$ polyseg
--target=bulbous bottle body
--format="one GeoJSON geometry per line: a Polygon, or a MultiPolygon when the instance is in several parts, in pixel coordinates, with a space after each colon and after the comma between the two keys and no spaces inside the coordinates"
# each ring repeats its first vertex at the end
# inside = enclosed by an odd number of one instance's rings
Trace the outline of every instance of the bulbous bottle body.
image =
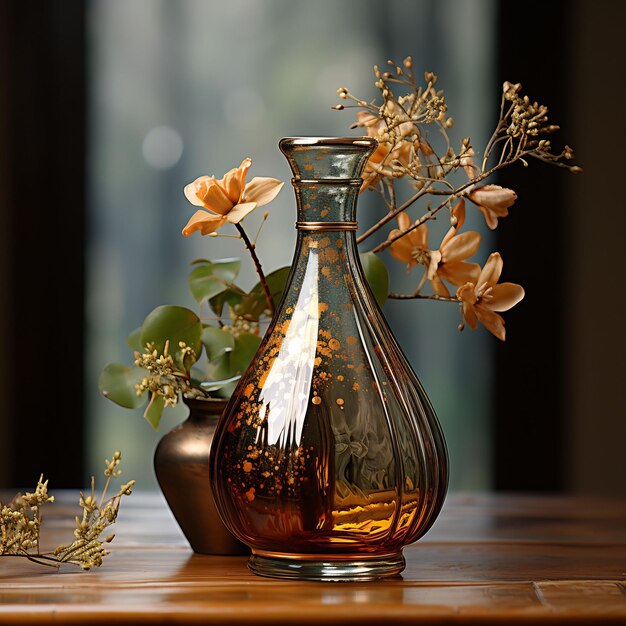
{"type": "Polygon", "coordinates": [[[230,531],[253,550],[249,568],[261,575],[316,580],[369,580],[399,573],[405,567],[401,549],[427,532],[442,507],[447,487],[447,453],[443,435],[431,404],[391,332],[367,284],[356,247],[354,215],[365,161],[376,145],[374,139],[302,138],[282,140],[280,146],[292,166],[298,207],[298,240],[291,272],[283,298],[254,359],[240,381],[219,424],[212,447],[211,464],[217,507],[230,531]]]}

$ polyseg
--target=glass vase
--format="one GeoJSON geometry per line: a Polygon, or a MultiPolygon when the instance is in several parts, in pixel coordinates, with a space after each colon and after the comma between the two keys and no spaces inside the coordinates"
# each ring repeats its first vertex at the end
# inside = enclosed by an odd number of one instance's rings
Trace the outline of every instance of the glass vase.
{"type": "Polygon", "coordinates": [[[448,483],[447,452],[441,428],[426,394],[390,330],[366,282],[357,251],[355,211],[365,163],[377,144],[370,138],[284,138],[279,144],[294,173],[298,237],[291,273],[280,304],[255,357],[241,379],[217,427],[211,454],[211,468],[217,507],[230,531],[253,550],[248,567],[262,576],[312,580],[370,580],[399,574],[405,567],[402,548],[418,539],[430,528],[442,506],[448,483]]]}

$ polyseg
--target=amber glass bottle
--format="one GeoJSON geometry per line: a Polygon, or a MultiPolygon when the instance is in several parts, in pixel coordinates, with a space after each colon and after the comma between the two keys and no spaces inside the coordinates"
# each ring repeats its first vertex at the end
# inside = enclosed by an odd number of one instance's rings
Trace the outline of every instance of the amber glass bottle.
{"type": "Polygon", "coordinates": [[[260,575],[313,580],[369,580],[400,573],[405,565],[401,549],[425,533],[438,515],[447,490],[447,454],[443,435],[430,402],[392,334],[366,282],[357,252],[355,212],[363,167],[377,143],[371,138],[284,138],[279,145],[291,165],[298,208],[298,239],[291,274],[281,303],[257,353],[233,395],[215,434],[211,458],[212,474],[218,509],[232,533],[253,549],[249,567],[260,575]]]}

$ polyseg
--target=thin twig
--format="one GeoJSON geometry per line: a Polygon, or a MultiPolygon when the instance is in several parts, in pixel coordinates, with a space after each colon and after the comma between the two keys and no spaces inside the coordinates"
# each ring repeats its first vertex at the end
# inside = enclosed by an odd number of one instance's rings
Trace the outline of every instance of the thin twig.
{"type": "Polygon", "coordinates": [[[414,293],[415,296],[419,295],[426,282],[428,275],[428,268],[424,268],[424,270],[422,276],[418,285],[414,293]]]}
{"type": "MultiPolygon", "coordinates": [[[[413,224],[406,229],[402,231],[373,248],[371,252],[378,253],[385,249],[402,237],[414,230],[427,221],[433,219],[435,214],[445,206],[458,198],[466,188],[472,186],[486,178],[509,163],[500,163],[487,172],[483,172],[482,174],[458,187],[454,193],[449,196],[446,200],[433,209],[429,209],[426,213],[413,224]]],[[[395,212],[397,214],[412,204],[419,197],[419,193],[411,198],[395,212]]]]}
{"type": "Polygon", "coordinates": [[[448,181],[441,179],[433,179],[420,176],[419,180],[425,180],[429,182],[426,185],[399,207],[395,208],[382,218],[375,224],[357,238],[357,244],[361,243],[371,236],[395,217],[414,204],[418,199],[426,194],[437,195],[456,195],[461,190],[482,180],[499,168],[494,168],[487,173],[483,173],[466,184],[455,190],[448,181]],[[438,183],[442,183],[447,185],[451,190],[450,192],[432,189],[432,185],[438,183]]]}
{"type": "Polygon", "coordinates": [[[382,218],[378,222],[357,238],[357,243],[361,243],[390,221],[399,214],[405,210],[426,193],[428,188],[427,185],[399,207],[389,213],[382,218]]]}
{"type": "Polygon", "coordinates": [[[238,235],[223,234],[223,233],[214,232],[209,234],[210,237],[219,237],[224,238],[239,239],[242,238],[238,235]]]}
{"type": "Polygon", "coordinates": [[[253,245],[256,247],[257,242],[264,225],[269,217],[269,213],[270,212],[266,211],[263,216],[262,222],[261,223],[254,238],[253,245]]]}
{"type": "Polygon", "coordinates": [[[38,564],[56,568],[60,567],[61,562],[56,558],[37,553],[38,554],[20,553],[7,553],[0,555],[1,558],[13,557],[24,558],[28,560],[38,564]]]}
{"type": "Polygon", "coordinates": [[[504,93],[501,98],[500,113],[497,126],[488,142],[484,152],[482,167],[483,172],[487,165],[492,150],[497,142],[497,139],[501,129],[506,128],[506,123],[505,121],[513,110],[514,104],[510,105],[505,115],[504,113],[505,99],[504,93]]]}
{"type": "Polygon", "coordinates": [[[240,223],[235,224],[235,225],[250,254],[252,259],[268,304],[268,307],[272,314],[274,313],[275,309],[271,293],[268,286],[261,264],[255,251],[255,246],[250,241],[248,237],[240,223]]]}
{"type": "Polygon", "coordinates": [[[425,299],[446,302],[454,302],[458,304],[459,302],[458,298],[441,296],[434,294],[428,294],[426,295],[418,293],[408,294],[401,294],[393,292],[389,292],[388,297],[390,299],[406,300],[413,299],[425,299]]]}
{"type": "Polygon", "coordinates": [[[390,197],[389,206],[392,211],[396,209],[396,198],[394,181],[393,177],[387,181],[387,185],[390,197]]]}

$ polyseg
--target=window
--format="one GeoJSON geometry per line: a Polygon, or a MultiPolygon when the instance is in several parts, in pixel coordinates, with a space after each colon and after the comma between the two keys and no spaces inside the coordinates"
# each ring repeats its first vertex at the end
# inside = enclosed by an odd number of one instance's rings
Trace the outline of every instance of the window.
{"type": "MultiPolygon", "coordinates": [[[[183,406],[162,420],[161,433],[154,433],[139,415],[113,405],[98,394],[97,377],[106,361],[130,361],[130,351],[123,340],[154,306],[167,302],[195,306],[185,287],[188,263],[199,256],[215,258],[232,256],[232,241],[195,236],[185,241],[180,232],[192,210],[181,193],[184,185],[203,173],[219,175],[249,155],[254,159],[253,175],[271,175],[288,181],[291,173],[276,144],[283,135],[347,135],[352,113],[331,111],[337,87],[348,86],[355,93],[372,95],[371,66],[393,53],[399,59],[411,53],[417,67],[439,73],[460,128],[469,129],[477,146],[488,136],[496,94],[493,90],[493,0],[437,0],[378,2],[361,0],[294,2],[289,0],[169,1],[92,0],[88,12],[89,69],[87,312],[88,473],[99,471],[101,460],[119,446],[124,450],[126,475],[135,477],[142,488],[153,486],[152,453],[160,436],[186,415],[183,406]]],[[[492,395],[491,341],[483,332],[456,334],[457,309],[430,302],[408,304],[389,302],[384,311],[439,413],[450,447],[453,489],[487,488],[491,485],[490,406],[492,395]]],[[[294,239],[294,197],[287,186],[271,207],[271,228],[266,228],[259,242],[259,253],[268,268],[290,263],[294,239]]],[[[410,290],[416,278],[394,261],[394,288],[410,290]]],[[[361,223],[372,221],[379,208],[369,193],[361,201],[361,223]]],[[[471,228],[484,228],[478,219],[471,228]]]]}

